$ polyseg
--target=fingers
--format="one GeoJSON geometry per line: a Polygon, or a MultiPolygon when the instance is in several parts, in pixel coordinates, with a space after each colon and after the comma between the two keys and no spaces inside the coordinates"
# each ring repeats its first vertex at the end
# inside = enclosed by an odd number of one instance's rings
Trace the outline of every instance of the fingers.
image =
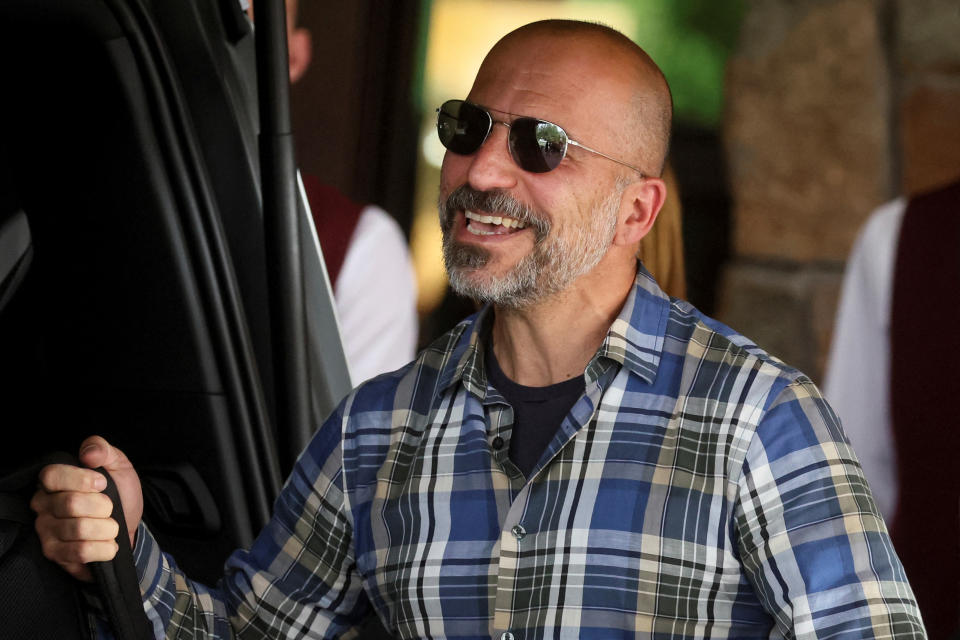
{"type": "Polygon", "coordinates": [[[113,504],[109,497],[101,493],[89,493],[73,491],[62,491],[55,493],[48,493],[42,490],[35,493],[29,506],[40,515],[48,514],[55,518],[110,518],[113,510],[113,504]]]}
{"type": "Polygon", "coordinates": [[[48,494],[41,490],[36,493],[31,501],[31,506],[38,514],[34,523],[44,556],[59,564],[76,579],[91,581],[91,575],[85,563],[97,561],[109,561],[117,554],[118,546],[115,540],[119,531],[119,524],[109,516],[113,506],[110,499],[102,494],[76,493],[64,493],[48,494]]]}
{"type": "MultiPolygon", "coordinates": [[[[118,547],[115,540],[119,532],[119,525],[111,517],[113,506],[111,499],[101,492],[107,487],[106,477],[92,469],[59,464],[43,468],[38,476],[39,488],[31,500],[30,507],[37,512],[35,527],[45,556],[63,567],[69,573],[80,580],[91,580],[91,574],[85,563],[111,560],[117,553],[118,547]]],[[[93,436],[81,443],[80,461],[88,467],[104,467],[115,477],[123,500],[125,491],[128,495],[127,502],[133,505],[135,513],[134,528],[142,512],[142,498],[137,477],[125,455],[101,437],[93,436]]]]}
{"type": "Polygon", "coordinates": [[[41,488],[47,492],[75,491],[84,492],[99,492],[105,489],[107,484],[106,478],[99,472],[69,465],[59,464],[53,464],[45,467],[41,470],[38,479],[41,488]]]}
{"type": "Polygon", "coordinates": [[[118,545],[114,540],[96,541],[87,540],[75,541],[65,541],[54,539],[41,540],[42,551],[47,558],[56,562],[69,571],[72,565],[82,565],[90,562],[109,561],[114,558],[118,550],[118,545]]]}
{"type": "MultiPolygon", "coordinates": [[[[113,542],[119,532],[119,524],[111,518],[76,518],[60,519],[45,514],[37,518],[43,520],[36,528],[44,530],[44,535],[63,543],[80,542],[113,542]]],[[[76,561],[81,562],[90,561],[77,558],[76,561]]]]}

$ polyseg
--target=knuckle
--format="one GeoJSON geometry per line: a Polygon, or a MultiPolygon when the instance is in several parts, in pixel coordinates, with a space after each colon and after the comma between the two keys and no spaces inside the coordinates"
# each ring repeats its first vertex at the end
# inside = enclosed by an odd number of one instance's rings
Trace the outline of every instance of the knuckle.
{"type": "Polygon", "coordinates": [[[81,515],[83,512],[83,506],[85,501],[83,495],[78,493],[69,493],[64,495],[63,501],[64,515],[81,515]]]}
{"type": "Polygon", "coordinates": [[[40,540],[41,550],[44,556],[51,560],[57,561],[59,560],[57,553],[58,544],[55,540],[48,536],[39,536],[40,540]]]}
{"type": "Polygon", "coordinates": [[[66,538],[73,540],[83,540],[91,538],[94,529],[93,522],[87,519],[78,519],[70,520],[66,525],[66,538]]]}
{"type": "Polygon", "coordinates": [[[52,525],[54,521],[52,517],[44,513],[40,513],[34,521],[34,528],[41,540],[51,535],[53,529],[52,525]]]}
{"type": "Polygon", "coordinates": [[[66,512],[67,508],[65,496],[62,494],[52,495],[47,497],[46,506],[43,513],[49,514],[52,517],[58,518],[67,516],[66,512]]]}
{"type": "Polygon", "coordinates": [[[41,490],[38,490],[31,498],[29,505],[30,509],[40,514],[44,512],[48,504],[45,493],[41,490]]]}
{"type": "Polygon", "coordinates": [[[95,471],[91,473],[84,473],[80,479],[80,483],[84,491],[93,492],[98,492],[95,483],[96,479],[101,475],[95,471]]]}
{"type": "Polygon", "coordinates": [[[65,553],[63,554],[65,561],[80,563],[84,562],[83,554],[84,548],[82,544],[74,542],[64,546],[65,553]]]}
{"type": "Polygon", "coordinates": [[[96,494],[95,496],[98,502],[96,513],[103,517],[110,517],[113,512],[113,503],[111,499],[104,494],[96,494]]]}
{"type": "Polygon", "coordinates": [[[56,465],[49,465],[42,468],[38,475],[38,481],[43,488],[48,490],[52,489],[56,478],[56,465]]]}

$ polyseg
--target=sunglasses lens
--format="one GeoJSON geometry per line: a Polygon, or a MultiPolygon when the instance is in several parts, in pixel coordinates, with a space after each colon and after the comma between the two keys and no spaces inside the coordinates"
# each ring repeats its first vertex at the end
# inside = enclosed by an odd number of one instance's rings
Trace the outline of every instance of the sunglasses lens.
{"type": "Polygon", "coordinates": [[[453,152],[462,155],[469,155],[478,150],[486,138],[492,123],[490,116],[483,110],[469,103],[459,100],[451,100],[443,103],[438,112],[437,127],[440,140],[444,147],[453,152]]]}
{"type": "Polygon", "coordinates": [[[550,171],[558,166],[564,157],[567,143],[567,136],[563,129],[552,123],[529,118],[517,118],[511,125],[509,140],[510,151],[516,163],[525,170],[536,173],[542,173],[550,171]]]}

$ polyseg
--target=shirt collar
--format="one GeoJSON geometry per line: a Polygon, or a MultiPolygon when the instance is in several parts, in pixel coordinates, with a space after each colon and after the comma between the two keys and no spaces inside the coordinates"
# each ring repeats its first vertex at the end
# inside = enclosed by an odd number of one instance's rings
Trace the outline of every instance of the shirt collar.
{"type": "MultiPolygon", "coordinates": [[[[603,342],[587,368],[587,377],[598,378],[605,359],[614,361],[652,385],[659,367],[670,310],[671,301],[639,261],[634,284],[618,316],[609,329],[603,342]]],[[[486,334],[485,326],[492,318],[492,307],[486,304],[479,312],[461,323],[459,334],[451,336],[452,347],[440,374],[439,389],[445,389],[458,380],[462,380],[467,389],[482,399],[486,396],[487,386],[483,357],[483,340],[486,334]]]]}
{"type": "Polygon", "coordinates": [[[617,318],[610,327],[604,340],[588,367],[594,366],[604,358],[613,360],[650,384],[655,380],[659,366],[672,302],[639,260],[634,284],[617,318]]]}
{"type": "Polygon", "coordinates": [[[482,399],[485,398],[487,386],[484,368],[482,339],[485,333],[484,328],[493,316],[492,305],[487,304],[478,312],[460,323],[451,336],[449,352],[439,376],[439,390],[445,390],[454,383],[462,380],[467,389],[482,399]]]}

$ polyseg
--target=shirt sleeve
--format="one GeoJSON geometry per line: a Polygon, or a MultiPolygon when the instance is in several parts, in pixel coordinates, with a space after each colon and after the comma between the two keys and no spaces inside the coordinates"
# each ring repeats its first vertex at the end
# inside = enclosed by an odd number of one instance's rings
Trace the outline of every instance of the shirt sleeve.
{"type": "Polygon", "coordinates": [[[272,517],[249,551],[236,551],[226,562],[226,574],[214,589],[187,579],[170,555],[163,553],[146,527],[141,525],[133,552],[147,613],[157,638],[352,638],[370,607],[355,567],[352,522],[342,483],[341,427],[342,417],[339,410],[328,419],[301,456],[277,500],[272,517]]]}
{"type": "Polygon", "coordinates": [[[335,285],[335,297],[345,353],[354,386],[376,375],[397,369],[414,358],[418,337],[417,294],[415,277],[406,240],[399,226],[388,213],[375,206],[367,206],[359,219],[335,285]]]}
{"type": "Polygon", "coordinates": [[[737,487],[738,495],[734,513],[738,550],[749,582],[785,637],[808,638],[926,638],[916,601],[853,451],[844,438],[835,415],[809,379],[799,379],[786,387],[774,397],[750,444],[737,487]]]}

